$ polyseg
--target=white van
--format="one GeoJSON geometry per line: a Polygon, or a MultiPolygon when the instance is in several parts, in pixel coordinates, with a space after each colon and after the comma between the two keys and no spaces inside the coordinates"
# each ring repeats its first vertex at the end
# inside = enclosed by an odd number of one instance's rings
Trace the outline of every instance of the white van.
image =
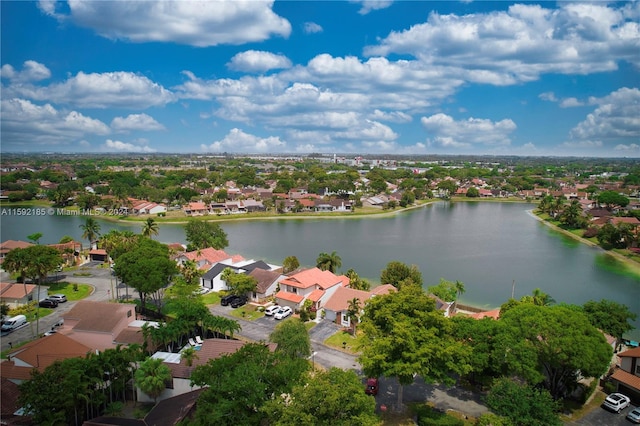
{"type": "Polygon", "coordinates": [[[27,320],[25,315],[18,315],[13,317],[12,317],[5,320],[1,327],[1,331],[5,332],[8,331],[12,331],[27,323],[27,320]]]}

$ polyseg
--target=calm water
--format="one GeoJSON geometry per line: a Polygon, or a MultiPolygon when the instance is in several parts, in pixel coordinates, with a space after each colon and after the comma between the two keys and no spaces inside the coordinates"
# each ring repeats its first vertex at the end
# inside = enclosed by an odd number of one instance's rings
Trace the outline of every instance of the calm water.
{"type": "MultiPolygon", "coordinates": [[[[559,302],[581,304],[589,300],[609,299],[625,304],[640,315],[640,279],[624,272],[623,266],[600,249],[586,246],[552,230],[535,219],[529,212],[534,206],[527,204],[499,203],[439,203],[386,218],[314,220],[281,220],[246,221],[222,224],[230,243],[227,252],[279,264],[286,256],[295,255],[302,265],[313,266],[319,253],[336,251],[342,260],[341,273],[352,267],[359,275],[377,283],[381,272],[390,261],[397,260],[409,265],[416,264],[423,275],[425,286],[437,284],[441,278],[465,282],[466,291],[460,302],[487,308],[497,307],[510,297],[515,281],[515,297],[519,298],[539,287],[559,302]]],[[[26,236],[38,231],[44,234],[41,243],[57,243],[63,235],[69,235],[81,241],[83,217],[69,216],[6,216],[0,216],[0,239],[27,240],[26,236]]],[[[161,224],[158,240],[165,242],[186,242],[182,225],[161,224]]],[[[114,228],[140,232],[142,225],[100,221],[102,234],[114,228]]],[[[633,337],[640,336],[640,330],[636,330],[633,337]]],[[[636,324],[640,329],[640,319],[636,324]]]]}

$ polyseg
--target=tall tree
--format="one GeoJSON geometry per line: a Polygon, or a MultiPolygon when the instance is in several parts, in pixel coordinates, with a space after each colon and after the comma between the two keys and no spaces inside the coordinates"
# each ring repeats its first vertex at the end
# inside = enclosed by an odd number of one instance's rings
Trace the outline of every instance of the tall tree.
{"type": "Polygon", "coordinates": [[[245,295],[250,292],[254,292],[257,287],[257,280],[255,277],[242,273],[238,273],[230,268],[226,268],[221,275],[221,278],[226,284],[229,289],[230,293],[238,295],[245,295]]]}
{"type": "Polygon", "coordinates": [[[543,389],[537,389],[527,384],[521,384],[507,378],[501,378],[493,385],[486,399],[488,407],[497,414],[509,418],[515,424],[521,425],[542,426],[559,426],[563,423],[559,420],[557,413],[560,409],[560,404],[552,398],[548,391],[543,389]]]}
{"type": "Polygon", "coordinates": [[[349,318],[352,328],[352,332],[355,337],[356,335],[356,327],[359,320],[360,311],[361,311],[360,301],[357,297],[352,299],[348,301],[347,317],[349,318]]]}
{"type": "Polygon", "coordinates": [[[628,306],[609,300],[603,299],[598,302],[592,300],[587,302],[583,306],[583,310],[587,316],[592,325],[616,338],[618,344],[623,340],[623,334],[636,328],[629,322],[636,320],[637,314],[631,311],[628,306]]]}
{"type": "Polygon", "coordinates": [[[295,256],[287,256],[283,261],[283,273],[287,274],[295,270],[300,267],[299,259],[295,256]]]}
{"type": "MultiPolygon", "coordinates": [[[[18,282],[26,283],[26,273],[30,261],[29,252],[25,251],[25,248],[15,248],[7,253],[2,264],[2,268],[6,271],[10,273],[19,275],[18,282]]],[[[25,287],[25,294],[26,292],[26,285],[25,287]]]]}
{"type": "Polygon", "coordinates": [[[128,230],[122,231],[114,229],[101,237],[99,243],[100,247],[106,251],[111,259],[115,261],[119,255],[123,254],[134,248],[137,243],[140,236],[128,230]]]}
{"type": "Polygon", "coordinates": [[[154,399],[157,403],[157,399],[162,393],[166,387],[166,383],[171,379],[171,370],[165,365],[161,359],[153,358],[148,358],[141,363],[135,373],[136,385],[145,393],[154,399]]]}
{"type": "Polygon", "coordinates": [[[383,284],[390,284],[398,288],[405,282],[409,281],[421,287],[423,283],[422,275],[416,265],[409,266],[399,261],[392,261],[387,264],[385,269],[381,272],[380,281],[383,284]]]}
{"type": "Polygon", "coordinates": [[[398,378],[399,384],[397,408],[402,410],[403,386],[412,383],[415,375],[421,375],[426,382],[452,383],[451,373],[464,374],[472,370],[469,361],[470,350],[452,337],[452,323],[436,308],[434,299],[430,297],[416,284],[400,286],[399,291],[370,299],[365,307],[360,326],[363,341],[361,354],[359,360],[366,374],[371,377],[384,376],[398,378]]]}
{"type": "Polygon", "coordinates": [[[376,401],[364,393],[361,381],[354,371],[345,371],[334,367],[327,371],[314,372],[313,377],[308,377],[307,383],[294,387],[291,393],[286,398],[280,397],[269,402],[264,409],[268,414],[271,423],[277,426],[294,425],[330,425],[353,426],[374,426],[380,424],[380,420],[375,413],[376,401]]]}
{"type": "Polygon", "coordinates": [[[365,279],[360,277],[355,270],[349,269],[345,274],[349,279],[349,287],[353,289],[361,290],[366,291],[370,291],[371,285],[369,281],[365,279]]]}
{"type": "Polygon", "coordinates": [[[521,298],[521,302],[526,303],[531,303],[538,306],[549,306],[555,304],[555,300],[549,295],[541,290],[539,287],[533,290],[531,295],[526,295],[521,298]]]}
{"type": "Polygon", "coordinates": [[[277,350],[290,358],[307,358],[311,353],[311,344],[308,332],[303,322],[296,318],[290,318],[277,325],[268,340],[278,345],[277,350]]]}
{"type": "Polygon", "coordinates": [[[317,267],[322,270],[327,271],[334,273],[342,266],[342,261],[340,256],[334,251],[330,254],[323,252],[320,253],[316,261],[317,267]]]}
{"type": "Polygon", "coordinates": [[[39,232],[37,232],[27,236],[28,239],[36,244],[39,244],[39,240],[42,238],[43,234],[39,232]]]}
{"type": "Polygon", "coordinates": [[[564,305],[542,306],[529,303],[521,303],[501,314],[500,322],[503,326],[502,331],[497,338],[502,348],[505,364],[512,373],[524,378],[532,385],[541,385],[550,392],[554,399],[562,398],[573,391],[577,385],[578,376],[591,377],[598,377],[606,372],[612,357],[612,349],[601,332],[592,325],[586,315],[579,310],[564,305]]]}
{"type": "Polygon", "coordinates": [[[210,247],[217,249],[225,249],[229,244],[226,234],[219,224],[202,220],[190,219],[185,226],[186,239],[188,243],[187,248],[188,251],[193,251],[210,247]]]}
{"type": "Polygon", "coordinates": [[[136,245],[129,251],[119,256],[114,269],[117,276],[124,282],[138,291],[140,298],[140,304],[143,309],[146,307],[146,299],[148,295],[152,295],[158,305],[160,301],[157,292],[168,285],[172,277],[178,272],[176,264],[169,256],[169,251],[166,245],[164,245],[154,240],[142,238],[138,241],[136,245]]]}
{"type": "Polygon", "coordinates": [[[454,282],[448,281],[441,277],[440,283],[437,285],[428,287],[428,291],[442,300],[446,302],[455,302],[457,295],[457,288],[454,282]]]}
{"type": "Polygon", "coordinates": [[[89,242],[90,250],[93,244],[97,239],[100,234],[100,225],[95,218],[90,216],[86,218],[84,223],[79,226],[83,231],[82,238],[86,238],[89,242]]]}
{"type": "Polygon", "coordinates": [[[142,230],[142,236],[149,238],[153,238],[151,237],[156,236],[159,234],[159,227],[158,225],[153,218],[147,218],[143,225],[142,230]]]}

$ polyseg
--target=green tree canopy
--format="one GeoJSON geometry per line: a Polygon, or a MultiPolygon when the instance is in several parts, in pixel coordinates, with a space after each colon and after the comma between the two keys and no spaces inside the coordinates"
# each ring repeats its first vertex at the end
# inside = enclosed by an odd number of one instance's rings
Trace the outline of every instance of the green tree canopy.
{"type": "Polygon", "coordinates": [[[559,403],[553,399],[547,390],[541,389],[537,389],[529,385],[516,382],[507,378],[501,378],[492,387],[486,398],[487,406],[497,414],[505,417],[511,420],[514,425],[543,426],[559,426],[563,423],[559,420],[557,413],[560,408],[559,403]]]}
{"type": "Polygon", "coordinates": [[[114,268],[115,272],[120,279],[128,285],[134,288],[139,294],[141,307],[145,309],[146,303],[146,299],[149,294],[153,297],[158,305],[160,298],[157,292],[168,285],[171,279],[178,271],[175,261],[170,259],[168,247],[154,240],[144,238],[139,240],[135,246],[129,251],[119,256],[114,268]]]}
{"type": "Polygon", "coordinates": [[[283,261],[283,273],[289,273],[295,270],[300,267],[299,259],[295,256],[287,256],[283,261]]]}
{"type": "Polygon", "coordinates": [[[470,371],[469,357],[471,350],[454,339],[452,324],[435,306],[435,300],[424,293],[421,287],[413,284],[403,286],[396,292],[370,299],[365,307],[361,320],[360,329],[362,333],[362,353],[359,359],[365,373],[371,377],[383,376],[390,377],[397,377],[401,386],[398,393],[398,408],[402,407],[402,386],[412,383],[416,374],[422,376],[426,382],[452,383],[451,373],[464,374],[470,371]]]}
{"type": "Polygon", "coordinates": [[[142,233],[141,231],[142,236],[149,238],[153,238],[151,237],[156,236],[159,234],[159,226],[156,221],[152,218],[147,218],[142,227],[142,233]]]}
{"type": "Polygon", "coordinates": [[[629,198],[621,194],[616,191],[611,190],[607,190],[600,193],[597,197],[598,203],[605,205],[609,209],[616,207],[626,207],[630,202],[629,198]]]}
{"type": "Polygon", "coordinates": [[[315,426],[373,426],[382,424],[375,413],[375,400],[364,393],[363,385],[353,370],[345,371],[334,367],[327,371],[319,371],[314,373],[305,384],[294,387],[290,395],[279,397],[268,404],[264,411],[268,412],[268,416],[274,426],[302,425],[315,426]]]}
{"type": "Polygon", "coordinates": [[[592,325],[616,338],[621,341],[625,333],[635,328],[630,321],[635,321],[637,317],[636,313],[630,311],[628,306],[609,300],[603,299],[598,302],[592,300],[587,302],[583,306],[583,311],[587,316],[592,325]]]}
{"type": "Polygon", "coordinates": [[[342,261],[339,255],[334,251],[330,254],[324,252],[320,253],[316,261],[317,267],[325,272],[327,270],[334,273],[342,266],[342,261]]]}
{"type": "Polygon", "coordinates": [[[289,358],[305,358],[311,355],[311,344],[308,332],[303,322],[297,318],[290,318],[277,325],[269,337],[269,341],[278,344],[277,351],[282,353],[289,358]]]}
{"type": "Polygon", "coordinates": [[[186,239],[188,243],[187,248],[188,251],[193,251],[210,247],[220,250],[226,248],[229,244],[226,234],[219,224],[202,220],[190,219],[185,226],[186,239]]]}
{"type": "Polygon", "coordinates": [[[503,328],[498,338],[503,350],[505,364],[512,373],[524,378],[532,385],[543,385],[555,399],[563,397],[575,389],[579,373],[585,377],[599,377],[607,370],[612,356],[612,349],[601,332],[592,325],[586,315],[579,310],[563,305],[543,306],[527,303],[520,303],[501,314],[500,323],[503,328]]]}
{"type": "Polygon", "coordinates": [[[171,370],[164,363],[162,359],[156,358],[148,358],[141,363],[135,373],[136,385],[145,393],[154,399],[156,403],[158,395],[159,397],[166,387],[166,383],[171,379],[171,370]]]}
{"type": "Polygon", "coordinates": [[[456,300],[458,293],[455,282],[448,281],[441,277],[439,285],[428,287],[428,292],[436,296],[442,300],[446,302],[453,302],[456,300]]]}
{"type": "Polygon", "coordinates": [[[226,268],[221,275],[221,279],[225,282],[231,294],[240,295],[245,295],[250,292],[254,292],[257,287],[257,280],[255,277],[242,273],[238,273],[230,268],[226,268]]]}
{"type": "Polygon", "coordinates": [[[383,284],[390,284],[398,288],[406,281],[409,281],[421,287],[423,283],[422,275],[417,266],[413,265],[409,266],[399,261],[392,261],[387,264],[385,269],[381,272],[380,281],[383,284]]]}

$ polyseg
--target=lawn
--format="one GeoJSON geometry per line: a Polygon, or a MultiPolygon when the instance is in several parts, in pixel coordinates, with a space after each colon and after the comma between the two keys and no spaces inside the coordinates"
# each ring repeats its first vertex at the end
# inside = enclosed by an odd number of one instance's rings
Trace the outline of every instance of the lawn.
{"type": "Polygon", "coordinates": [[[83,299],[90,295],[93,290],[93,287],[87,284],[78,284],[66,282],[60,282],[58,283],[54,283],[47,286],[49,294],[63,294],[67,296],[68,301],[75,301],[83,299]]]}
{"type": "Polygon", "coordinates": [[[257,310],[257,306],[249,304],[236,308],[229,311],[231,316],[243,319],[252,321],[264,316],[263,312],[257,310]]]}
{"type": "Polygon", "coordinates": [[[324,341],[325,345],[338,349],[343,350],[352,354],[357,354],[361,345],[361,335],[359,334],[354,338],[349,332],[341,331],[336,333],[324,341]]]}

